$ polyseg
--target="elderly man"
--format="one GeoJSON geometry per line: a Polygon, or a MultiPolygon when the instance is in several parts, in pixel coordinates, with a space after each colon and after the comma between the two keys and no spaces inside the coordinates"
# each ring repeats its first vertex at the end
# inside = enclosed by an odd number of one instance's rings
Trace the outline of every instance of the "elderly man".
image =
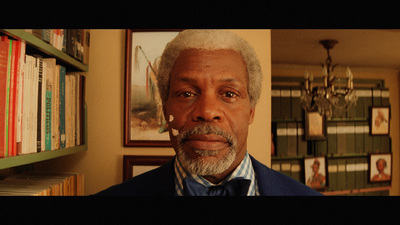
{"type": "Polygon", "coordinates": [[[282,195],[320,195],[316,191],[284,175],[274,171],[263,165],[247,153],[247,145],[248,127],[254,121],[255,109],[261,90],[262,74],[258,59],[253,49],[246,41],[231,33],[217,30],[185,30],[167,45],[162,55],[157,77],[159,89],[163,104],[163,111],[168,124],[170,137],[176,156],[172,161],[158,168],[102,191],[97,195],[138,195],[169,196],[249,196],[282,195]]]}

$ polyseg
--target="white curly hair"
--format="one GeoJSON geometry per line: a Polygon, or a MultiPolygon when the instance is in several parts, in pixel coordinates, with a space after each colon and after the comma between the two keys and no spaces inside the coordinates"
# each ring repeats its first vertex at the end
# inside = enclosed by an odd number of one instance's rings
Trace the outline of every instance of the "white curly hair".
{"type": "Polygon", "coordinates": [[[261,94],[262,75],[260,63],[254,50],[251,45],[240,37],[230,32],[219,30],[198,30],[185,30],[179,33],[172,41],[168,43],[161,57],[161,60],[157,74],[158,86],[163,103],[167,100],[169,92],[169,84],[170,74],[176,60],[181,52],[182,51],[188,49],[213,50],[218,50],[222,49],[229,50],[233,50],[240,53],[247,67],[248,81],[248,92],[250,99],[251,107],[255,107],[261,94]]]}

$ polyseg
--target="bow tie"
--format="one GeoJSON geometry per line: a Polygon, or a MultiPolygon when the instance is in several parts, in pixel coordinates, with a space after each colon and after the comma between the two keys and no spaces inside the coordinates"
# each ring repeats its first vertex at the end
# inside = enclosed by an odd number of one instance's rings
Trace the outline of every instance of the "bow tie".
{"type": "Polygon", "coordinates": [[[213,186],[207,187],[199,183],[192,178],[188,177],[183,180],[184,194],[186,196],[246,196],[250,185],[251,181],[240,177],[239,178],[235,178],[229,181],[222,185],[217,186],[213,186]]]}

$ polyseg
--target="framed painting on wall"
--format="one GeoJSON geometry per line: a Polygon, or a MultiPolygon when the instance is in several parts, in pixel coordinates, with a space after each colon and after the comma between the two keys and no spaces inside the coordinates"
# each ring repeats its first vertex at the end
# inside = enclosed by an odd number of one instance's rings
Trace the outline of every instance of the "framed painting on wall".
{"type": "Polygon", "coordinates": [[[371,118],[370,125],[371,123],[370,130],[370,134],[373,135],[389,135],[390,127],[390,108],[391,107],[388,106],[384,107],[371,107],[370,118],[371,118]]]}
{"type": "Polygon", "coordinates": [[[124,146],[157,146],[155,147],[171,146],[168,131],[162,109],[162,105],[157,86],[157,70],[162,53],[166,45],[182,30],[146,30],[128,29],[126,32],[125,86],[124,119],[124,146]]]}
{"type": "Polygon", "coordinates": [[[326,157],[322,156],[318,157],[308,157],[304,159],[304,165],[305,179],[306,185],[316,190],[321,191],[326,189],[327,187],[327,170],[326,157]]]}
{"type": "Polygon", "coordinates": [[[155,169],[160,166],[170,161],[174,156],[146,156],[128,155],[124,155],[123,158],[123,181],[125,181],[133,177],[149,171],[155,169]]]}
{"type": "Polygon", "coordinates": [[[327,136],[326,117],[321,115],[316,111],[314,111],[310,112],[306,111],[305,116],[305,139],[308,140],[327,140],[327,136]]]}
{"type": "Polygon", "coordinates": [[[392,179],[392,154],[390,153],[378,153],[374,154],[370,154],[370,182],[380,182],[391,181],[392,179]]]}

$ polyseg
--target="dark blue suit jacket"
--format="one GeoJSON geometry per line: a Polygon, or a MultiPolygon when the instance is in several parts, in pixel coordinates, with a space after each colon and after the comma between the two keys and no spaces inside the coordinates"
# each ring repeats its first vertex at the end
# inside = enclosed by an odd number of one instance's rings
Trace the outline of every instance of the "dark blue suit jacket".
{"type": "MultiPolygon", "coordinates": [[[[137,176],[122,183],[110,187],[96,194],[99,196],[103,195],[104,196],[172,196],[176,195],[175,186],[174,159],[158,168],[137,176]]],[[[290,177],[275,171],[262,164],[250,156],[256,176],[259,192],[261,196],[294,196],[321,195],[320,193],[297,181],[290,177]]]]}

